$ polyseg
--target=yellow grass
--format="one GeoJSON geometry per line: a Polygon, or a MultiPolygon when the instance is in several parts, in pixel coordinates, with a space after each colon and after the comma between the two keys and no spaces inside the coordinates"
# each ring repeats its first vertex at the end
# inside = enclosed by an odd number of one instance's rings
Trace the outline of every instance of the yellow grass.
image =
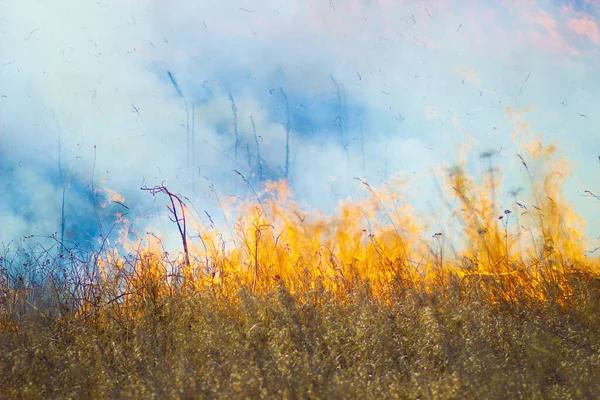
{"type": "Polygon", "coordinates": [[[53,259],[49,253],[13,252],[0,259],[0,393],[9,398],[84,397],[135,398],[305,398],[593,398],[600,390],[600,262],[589,252],[581,220],[562,197],[562,184],[569,167],[554,155],[555,148],[529,143],[529,156],[522,159],[524,173],[530,175],[531,197],[500,207],[500,173],[490,167],[478,185],[457,167],[447,179],[457,205],[452,218],[462,228],[460,237],[446,238],[442,232],[430,232],[423,218],[417,218],[399,194],[401,187],[375,188],[361,181],[369,196],[366,200],[342,202],[335,216],[302,211],[283,182],[271,183],[256,199],[243,205],[230,227],[234,240],[225,244],[222,234],[196,217],[182,204],[181,214],[197,237],[186,234],[190,262],[183,256],[173,260],[160,248],[160,242],[128,242],[123,234],[120,244],[130,251],[126,255],[107,245],[97,253],[72,251],[53,259]],[[526,162],[541,162],[545,173],[536,179],[526,162]]]}

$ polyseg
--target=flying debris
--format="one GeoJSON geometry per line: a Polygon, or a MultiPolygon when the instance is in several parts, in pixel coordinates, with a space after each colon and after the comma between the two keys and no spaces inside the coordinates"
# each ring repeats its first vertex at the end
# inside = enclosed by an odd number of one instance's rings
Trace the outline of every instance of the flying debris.
{"type": "Polygon", "coordinates": [[[167,71],[168,76],[179,97],[183,98],[184,96],[181,90],[179,85],[175,79],[173,75],[170,71],[167,71]]]}

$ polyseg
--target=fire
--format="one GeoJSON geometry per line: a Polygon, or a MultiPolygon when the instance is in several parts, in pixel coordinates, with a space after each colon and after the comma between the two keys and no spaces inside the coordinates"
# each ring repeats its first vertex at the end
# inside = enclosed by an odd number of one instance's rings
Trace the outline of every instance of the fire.
{"type": "Polygon", "coordinates": [[[294,200],[291,190],[284,181],[268,183],[254,198],[233,205],[220,202],[224,216],[229,223],[228,233],[219,231],[210,216],[194,215],[186,203],[165,188],[154,188],[155,193],[169,193],[165,200],[170,210],[177,206],[177,218],[173,218],[186,249],[175,258],[164,249],[158,234],[149,236],[142,244],[142,235],[131,241],[132,224],[123,216],[120,244],[131,254],[125,256],[109,251],[101,257],[102,282],[114,281],[121,291],[123,305],[133,305],[144,299],[155,299],[182,290],[216,289],[222,295],[233,298],[243,286],[255,294],[267,293],[282,284],[294,294],[326,289],[339,300],[356,290],[365,290],[384,299],[393,299],[402,289],[418,288],[428,294],[459,280],[466,295],[473,287],[484,291],[492,303],[525,297],[537,301],[549,301],[552,286],[558,302],[570,295],[569,277],[577,273],[600,274],[598,260],[586,256],[587,244],[583,229],[583,221],[563,197],[562,187],[572,168],[565,160],[556,157],[556,148],[531,139],[522,148],[528,152],[517,158],[530,184],[530,195],[506,197],[501,191],[502,173],[490,164],[479,183],[468,176],[463,165],[451,170],[445,179],[457,206],[448,215],[461,229],[455,232],[436,232],[411,208],[402,194],[404,181],[395,178],[378,189],[357,178],[357,183],[368,195],[362,200],[348,199],[339,202],[338,213],[331,215],[305,210],[294,200]]]}
{"type": "MultiPolygon", "coordinates": [[[[114,190],[106,186],[103,186],[97,189],[97,193],[102,193],[105,200],[99,203],[101,208],[106,208],[107,202],[120,203],[125,203],[125,198],[114,190]]],[[[102,183],[102,179],[99,181],[102,183]]]]}

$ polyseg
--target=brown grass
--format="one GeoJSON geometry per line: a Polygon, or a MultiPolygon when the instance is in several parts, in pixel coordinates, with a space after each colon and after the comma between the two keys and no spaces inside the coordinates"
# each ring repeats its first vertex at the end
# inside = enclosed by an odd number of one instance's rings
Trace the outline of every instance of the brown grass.
{"type": "MultiPolygon", "coordinates": [[[[74,247],[54,257],[52,248],[35,247],[6,251],[0,259],[0,398],[316,398],[513,399],[530,398],[567,399],[597,398],[600,391],[600,264],[588,255],[576,227],[580,220],[561,199],[557,170],[551,170],[540,185],[531,178],[534,198],[531,202],[517,201],[505,211],[496,205],[495,172],[490,171],[489,187],[477,186],[458,170],[449,179],[459,204],[455,215],[462,228],[464,251],[444,246],[444,233],[436,232],[429,244],[422,239],[423,228],[404,208],[394,192],[377,191],[363,182],[373,197],[363,204],[341,204],[340,215],[333,218],[307,215],[286,197],[285,187],[277,187],[276,197],[248,205],[231,229],[234,246],[226,250],[218,233],[196,221],[175,220],[180,229],[186,221],[197,232],[196,243],[190,239],[185,256],[173,261],[159,246],[138,246],[121,243],[131,251],[123,256],[105,242],[99,252],[84,252],[74,247]]],[[[178,203],[183,216],[186,205],[178,203]]]]}
{"type": "Polygon", "coordinates": [[[5,398],[438,398],[594,398],[600,391],[600,277],[578,272],[568,273],[565,289],[557,294],[554,286],[547,287],[542,300],[525,296],[504,301],[492,300],[490,294],[502,288],[502,282],[492,278],[485,281],[454,277],[430,290],[405,286],[400,280],[385,299],[371,293],[367,280],[357,282],[351,291],[334,293],[319,285],[301,293],[292,293],[282,284],[273,284],[271,290],[253,295],[248,287],[240,286],[234,294],[211,284],[201,287],[158,283],[164,276],[138,275],[145,261],[138,259],[138,272],[123,273],[122,279],[136,282],[129,292],[116,299],[108,281],[87,292],[89,298],[83,301],[74,285],[59,285],[57,281],[40,286],[23,280],[4,290],[0,326],[0,391],[5,398]]]}

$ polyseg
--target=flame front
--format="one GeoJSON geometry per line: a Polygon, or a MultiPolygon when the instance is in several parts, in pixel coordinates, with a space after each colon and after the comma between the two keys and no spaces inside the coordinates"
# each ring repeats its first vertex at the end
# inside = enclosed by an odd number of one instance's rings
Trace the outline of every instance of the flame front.
{"type": "MultiPolygon", "coordinates": [[[[137,249],[134,263],[115,255],[103,263],[103,276],[129,276],[118,284],[125,293],[154,297],[167,295],[182,288],[198,289],[210,287],[219,289],[219,293],[233,298],[242,286],[257,294],[265,293],[281,285],[296,293],[327,289],[340,300],[355,290],[367,290],[375,296],[390,300],[403,289],[418,288],[427,293],[446,287],[454,280],[461,280],[465,293],[472,288],[483,289],[489,301],[496,302],[526,297],[537,301],[560,300],[570,295],[569,277],[574,274],[598,274],[598,260],[586,257],[587,243],[582,233],[583,222],[562,196],[562,185],[569,172],[569,165],[563,160],[554,158],[554,147],[545,147],[540,143],[532,142],[527,145],[528,157],[539,160],[546,174],[538,177],[530,171],[525,159],[521,158],[522,166],[530,177],[531,193],[529,201],[513,198],[508,206],[502,207],[499,194],[501,176],[499,171],[490,167],[478,185],[460,167],[453,169],[446,179],[458,204],[452,215],[461,227],[461,237],[446,237],[440,232],[433,233],[408,205],[401,195],[402,181],[377,189],[359,180],[369,196],[361,201],[340,201],[338,214],[307,213],[295,202],[285,182],[271,182],[254,200],[245,202],[234,211],[237,217],[230,228],[230,241],[211,224],[207,224],[186,211],[187,225],[199,233],[188,245],[189,266],[181,256],[174,262],[169,260],[159,241],[145,247],[133,246],[125,236],[122,240],[128,249],[137,249]]],[[[127,296],[126,303],[145,296],[127,296]]]]}

